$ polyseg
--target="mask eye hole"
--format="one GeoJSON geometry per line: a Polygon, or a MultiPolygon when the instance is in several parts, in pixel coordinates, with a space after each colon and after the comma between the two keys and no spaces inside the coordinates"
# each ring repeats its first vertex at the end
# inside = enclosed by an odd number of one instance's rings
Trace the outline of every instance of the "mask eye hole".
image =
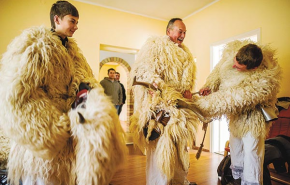
{"type": "Polygon", "coordinates": [[[84,102],[83,105],[82,103],[80,107],[86,109],[86,104],[84,102]]]}
{"type": "Polygon", "coordinates": [[[79,118],[79,123],[84,124],[85,123],[85,119],[82,114],[78,112],[79,118]]]}

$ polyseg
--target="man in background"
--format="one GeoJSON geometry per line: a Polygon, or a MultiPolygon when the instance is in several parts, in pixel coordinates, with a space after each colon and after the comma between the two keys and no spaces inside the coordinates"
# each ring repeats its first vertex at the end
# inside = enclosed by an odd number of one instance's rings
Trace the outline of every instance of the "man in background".
{"type": "Polygon", "coordinates": [[[115,81],[116,81],[120,84],[122,91],[123,99],[122,100],[122,104],[120,104],[118,112],[118,114],[119,116],[122,110],[123,105],[125,104],[126,98],[126,92],[123,84],[119,82],[121,81],[119,80],[120,78],[120,74],[121,73],[117,72],[115,74],[115,81]]]}
{"type": "Polygon", "coordinates": [[[115,80],[115,73],[116,73],[115,69],[111,68],[109,69],[108,70],[108,77],[105,77],[100,83],[104,89],[105,94],[111,97],[111,99],[113,103],[114,104],[117,111],[119,114],[119,108],[123,101],[123,97],[121,85],[116,81],[115,80]]]}

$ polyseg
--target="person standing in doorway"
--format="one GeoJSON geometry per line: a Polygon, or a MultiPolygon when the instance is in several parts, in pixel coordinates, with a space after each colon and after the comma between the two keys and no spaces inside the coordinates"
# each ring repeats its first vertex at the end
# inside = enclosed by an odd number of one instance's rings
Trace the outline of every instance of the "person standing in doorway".
{"type": "Polygon", "coordinates": [[[109,69],[108,70],[108,77],[105,77],[100,83],[104,89],[105,94],[109,96],[110,96],[111,99],[113,103],[114,104],[117,111],[119,114],[119,108],[123,101],[123,97],[121,85],[116,81],[115,80],[115,73],[116,73],[115,69],[111,68],[109,69]]]}
{"type": "Polygon", "coordinates": [[[126,98],[126,91],[123,84],[120,82],[120,73],[118,72],[116,72],[115,77],[115,81],[117,81],[120,85],[122,89],[122,96],[123,94],[122,104],[120,104],[118,112],[118,114],[119,116],[122,110],[123,105],[125,104],[126,98]]]}

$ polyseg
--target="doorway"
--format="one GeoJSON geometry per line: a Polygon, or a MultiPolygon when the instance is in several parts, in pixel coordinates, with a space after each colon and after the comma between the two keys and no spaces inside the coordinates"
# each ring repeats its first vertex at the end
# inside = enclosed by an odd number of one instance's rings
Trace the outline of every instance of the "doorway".
{"type": "Polygon", "coordinates": [[[124,129],[125,132],[129,132],[129,127],[128,129],[129,124],[129,120],[130,114],[128,114],[129,110],[128,112],[130,106],[128,106],[131,98],[130,97],[128,93],[129,89],[128,91],[129,83],[128,85],[129,73],[131,69],[131,67],[130,66],[124,67],[126,66],[122,65],[125,61],[123,61],[123,59],[116,57],[110,57],[108,58],[107,58],[100,63],[99,79],[100,81],[102,80],[106,77],[108,77],[107,73],[108,69],[112,68],[116,70],[116,72],[119,72],[120,74],[120,83],[122,83],[125,89],[126,99],[125,103],[122,108],[122,110],[119,116],[120,121],[123,129],[124,129]]]}
{"type": "Polygon", "coordinates": [[[138,51],[138,50],[134,49],[119,47],[109,45],[105,45],[101,44],[100,48],[100,52],[99,75],[98,80],[100,81],[104,79],[104,77],[107,77],[107,71],[109,68],[113,68],[118,72],[120,73],[120,82],[124,85],[126,93],[126,101],[124,105],[123,106],[122,111],[119,117],[122,127],[126,133],[127,140],[127,144],[132,142],[132,140],[129,132],[130,118],[130,117],[133,113],[133,102],[132,93],[130,87],[132,86],[128,83],[130,82],[129,77],[131,69],[131,67],[135,61],[136,55],[138,51]]]}

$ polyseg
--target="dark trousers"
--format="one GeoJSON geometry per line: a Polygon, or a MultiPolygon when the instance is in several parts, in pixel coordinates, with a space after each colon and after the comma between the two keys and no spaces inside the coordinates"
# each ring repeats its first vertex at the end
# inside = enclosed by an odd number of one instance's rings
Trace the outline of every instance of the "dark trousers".
{"type": "Polygon", "coordinates": [[[119,116],[122,110],[122,108],[124,104],[120,104],[122,105],[119,105],[118,112],[118,114],[119,116]]]}
{"type": "Polygon", "coordinates": [[[119,116],[119,111],[120,105],[115,105],[115,107],[117,111],[117,112],[119,116]]]}

